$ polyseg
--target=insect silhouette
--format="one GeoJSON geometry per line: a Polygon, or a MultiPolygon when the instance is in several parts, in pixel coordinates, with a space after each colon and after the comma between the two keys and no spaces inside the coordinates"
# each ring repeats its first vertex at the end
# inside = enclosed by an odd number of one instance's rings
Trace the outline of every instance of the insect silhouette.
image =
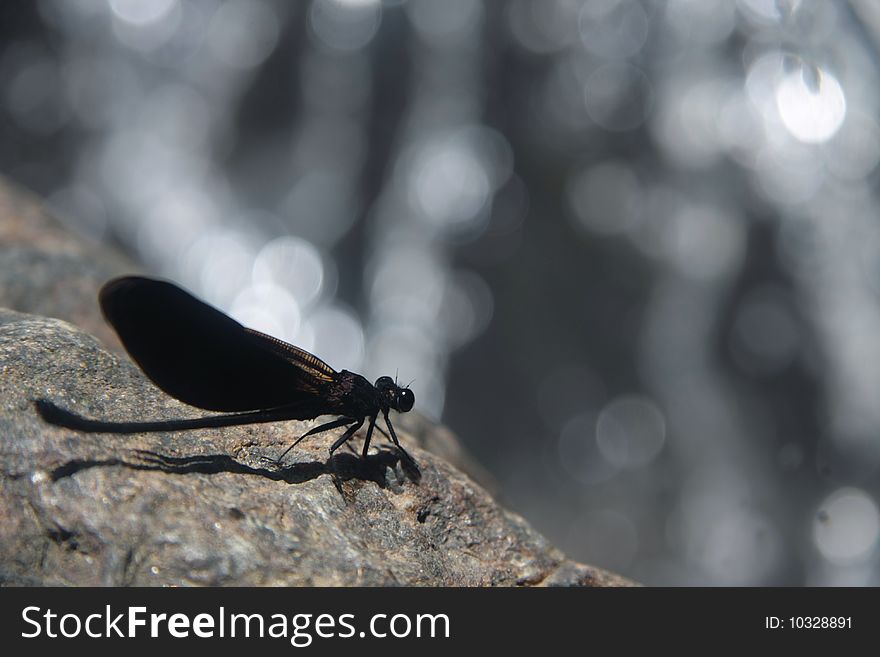
{"type": "Polygon", "coordinates": [[[369,421],[361,455],[366,458],[374,429],[380,413],[388,429],[388,435],[403,457],[414,466],[414,460],[401,446],[389,417],[389,411],[410,412],[415,400],[413,392],[387,376],[379,377],[374,385],[361,375],[344,370],[338,372],[309,352],[243,325],[170,282],[134,276],[113,279],[100,290],[99,300],[104,316],[113,327],[133,360],[160,389],[186,404],[226,414],[197,418],[144,422],[105,422],[81,417],[46,400],[36,400],[37,409],[46,422],[83,431],[125,433],[192,429],[289,420],[307,420],[323,415],[337,415],[336,419],[317,426],[296,439],[274,462],[279,463],[305,437],[345,426],[346,428],[329,449],[331,455],[369,421]]]}

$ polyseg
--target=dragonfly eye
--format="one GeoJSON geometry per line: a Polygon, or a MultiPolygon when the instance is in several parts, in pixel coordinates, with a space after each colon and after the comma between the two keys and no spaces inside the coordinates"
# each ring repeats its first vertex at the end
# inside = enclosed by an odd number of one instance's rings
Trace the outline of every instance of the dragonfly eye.
{"type": "Polygon", "coordinates": [[[401,412],[407,412],[411,410],[415,402],[414,393],[408,388],[406,389],[400,389],[397,395],[397,410],[401,412]]]}

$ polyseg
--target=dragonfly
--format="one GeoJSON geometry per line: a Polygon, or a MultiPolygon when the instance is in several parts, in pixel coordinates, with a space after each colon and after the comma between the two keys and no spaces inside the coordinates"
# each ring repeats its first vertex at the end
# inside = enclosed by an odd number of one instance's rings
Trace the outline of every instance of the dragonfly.
{"type": "Polygon", "coordinates": [[[368,423],[361,456],[366,459],[374,429],[385,433],[377,423],[381,415],[390,438],[404,459],[416,463],[401,445],[388,414],[392,411],[408,413],[415,404],[414,392],[388,376],[380,376],[373,384],[362,375],[345,370],[337,371],[308,351],[243,325],[169,281],[137,276],[125,276],[108,281],[98,294],[101,310],[132,359],[155,385],[174,398],[189,405],[223,414],[193,418],[130,422],[106,422],[82,417],[47,400],[36,400],[37,411],[49,423],[83,431],[125,433],[185,430],[291,420],[307,420],[330,414],[337,417],[300,435],[276,460],[278,465],[295,446],[309,436],[344,427],[344,432],[329,446],[330,455],[349,441],[364,424],[368,423]]]}

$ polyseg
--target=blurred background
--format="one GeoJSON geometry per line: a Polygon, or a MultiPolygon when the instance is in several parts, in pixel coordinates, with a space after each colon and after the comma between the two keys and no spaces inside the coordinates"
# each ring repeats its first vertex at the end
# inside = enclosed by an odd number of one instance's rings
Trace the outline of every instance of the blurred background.
{"type": "Polygon", "coordinates": [[[880,225],[876,187],[880,154],[880,2],[805,0],[315,0],[292,3],[279,0],[45,0],[0,4],[0,172],[47,198],[54,213],[83,238],[121,246],[154,273],[175,280],[244,322],[311,350],[335,367],[412,383],[419,413],[448,425],[498,481],[501,498],[571,556],[654,585],[880,585],[880,225]]]}

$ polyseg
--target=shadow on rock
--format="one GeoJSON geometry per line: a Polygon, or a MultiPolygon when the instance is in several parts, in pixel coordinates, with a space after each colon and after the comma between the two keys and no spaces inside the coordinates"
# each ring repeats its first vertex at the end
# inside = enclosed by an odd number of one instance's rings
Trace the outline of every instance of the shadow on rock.
{"type": "Polygon", "coordinates": [[[382,488],[387,486],[386,472],[399,464],[409,479],[416,483],[422,475],[415,464],[400,456],[397,451],[382,450],[365,458],[347,454],[335,454],[325,462],[316,461],[296,463],[287,466],[253,467],[224,454],[212,454],[177,457],[144,450],[136,450],[132,453],[137,459],[129,461],[120,458],[72,460],[54,469],[50,474],[53,482],[94,467],[122,466],[137,470],[152,470],[175,474],[199,473],[204,474],[230,473],[263,477],[276,481],[283,481],[290,484],[297,484],[312,480],[323,475],[331,475],[337,483],[354,479],[374,482],[382,488]]]}

